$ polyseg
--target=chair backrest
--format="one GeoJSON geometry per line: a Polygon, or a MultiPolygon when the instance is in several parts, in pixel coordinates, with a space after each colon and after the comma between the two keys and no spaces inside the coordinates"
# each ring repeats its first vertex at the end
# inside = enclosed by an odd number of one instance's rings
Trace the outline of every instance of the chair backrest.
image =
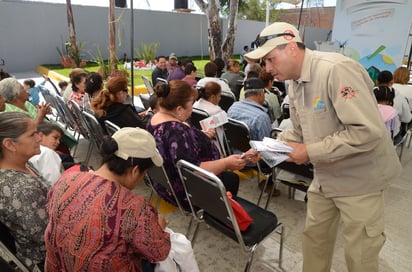
{"type": "Polygon", "coordinates": [[[219,101],[219,105],[223,110],[227,112],[230,107],[236,100],[235,95],[232,93],[226,92],[222,92],[221,95],[221,100],[219,101]]]}
{"type": "Polygon", "coordinates": [[[105,120],[104,122],[106,130],[109,134],[109,135],[113,135],[116,131],[120,130],[120,127],[112,122],[108,120],[105,120]]]}
{"type": "Polygon", "coordinates": [[[157,167],[159,166],[154,166],[150,168],[149,168],[146,174],[146,176],[148,180],[151,184],[150,184],[153,190],[154,189],[153,182],[154,181],[161,185],[165,188],[170,190],[182,214],[187,215],[188,211],[186,211],[180,201],[177,197],[169,178],[163,166],[157,167]]]}
{"type": "MultiPolygon", "coordinates": [[[[216,175],[188,162],[184,160],[179,160],[177,164],[178,170],[187,195],[192,212],[192,216],[197,217],[197,220],[202,220],[205,213],[228,227],[235,232],[237,241],[244,245],[243,239],[231,205],[227,196],[226,190],[221,180],[216,175]]],[[[231,237],[234,238],[232,233],[231,237]]]]}
{"type": "Polygon", "coordinates": [[[251,141],[250,131],[248,127],[244,122],[240,121],[230,118],[228,118],[228,122],[223,125],[228,150],[232,153],[234,149],[241,150],[239,151],[245,152],[250,149],[250,139],[251,141]]]}
{"type": "Polygon", "coordinates": [[[145,76],[143,75],[141,76],[145,86],[147,90],[150,95],[154,93],[153,85],[152,84],[148,78],[145,76]]]}
{"type": "Polygon", "coordinates": [[[201,129],[200,121],[204,119],[209,117],[209,114],[205,111],[204,110],[193,107],[191,116],[190,117],[190,121],[192,125],[201,130],[202,128],[201,129]]]}
{"type": "MultiPolygon", "coordinates": [[[[70,110],[67,106],[67,108],[74,116],[74,117],[76,124],[76,128],[79,133],[86,139],[89,140],[91,136],[89,132],[89,131],[86,120],[85,119],[81,109],[79,105],[73,100],[68,101],[68,102],[70,106],[71,104],[72,109],[70,110]]],[[[63,98],[60,99],[63,101],[63,98]]]]}
{"type": "Polygon", "coordinates": [[[290,172],[304,177],[309,179],[313,179],[313,165],[309,163],[310,164],[304,164],[298,165],[294,163],[290,162],[283,162],[279,164],[276,167],[290,172]]]}
{"type": "MultiPolygon", "coordinates": [[[[29,272],[29,269],[17,258],[16,253],[16,248],[14,239],[8,228],[1,222],[0,223],[0,255],[8,261],[13,263],[18,267],[19,271],[25,272],[29,272]]],[[[5,267],[1,267],[2,269],[5,267]]]]}
{"type": "Polygon", "coordinates": [[[168,81],[166,79],[158,77],[157,79],[156,77],[156,81],[159,83],[160,82],[161,83],[168,84],[168,81]]]}
{"type": "Polygon", "coordinates": [[[68,106],[68,105],[61,96],[54,96],[56,104],[56,109],[60,118],[62,119],[66,126],[67,127],[73,130],[75,130],[76,129],[78,125],[75,118],[74,114],[68,106]]]}
{"type": "Polygon", "coordinates": [[[86,121],[86,123],[91,139],[96,145],[99,150],[100,150],[103,139],[106,134],[105,133],[102,127],[99,122],[94,115],[89,113],[90,112],[82,111],[83,116],[86,121]]]}
{"type": "Polygon", "coordinates": [[[143,106],[146,110],[150,107],[149,102],[150,95],[144,94],[139,94],[139,98],[141,101],[143,106]]]}

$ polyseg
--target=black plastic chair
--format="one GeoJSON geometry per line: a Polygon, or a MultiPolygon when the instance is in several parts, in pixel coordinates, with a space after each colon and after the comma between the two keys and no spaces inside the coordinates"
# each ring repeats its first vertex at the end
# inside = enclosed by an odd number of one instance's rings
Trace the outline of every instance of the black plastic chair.
{"type": "Polygon", "coordinates": [[[145,110],[149,109],[150,105],[149,106],[149,101],[150,95],[146,94],[139,94],[139,99],[140,99],[145,110]]]}
{"type": "MultiPolygon", "coordinates": [[[[251,136],[250,131],[248,127],[244,122],[240,121],[230,118],[228,118],[228,122],[223,125],[227,145],[225,149],[226,149],[228,154],[233,154],[236,149],[242,152],[246,152],[251,148],[250,144],[251,136]]],[[[261,159],[257,164],[259,175],[257,175],[257,182],[259,185],[260,179],[260,175],[263,175],[265,178],[265,183],[260,193],[257,203],[259,205],[262,197],[271,179],[273,180],[274,172],[273,174],[273,169],[268,166],[261,159]]],[[[265,207],[266,209],[276,186],[272,186],[272,190],[268,196],[265,207]]]]}
{"type": "Polygon", "coordinates": [[[222,92],[221,95],[221,100],[219,101],[219,105],[223,110],[227,112],[230,107],[236,100],[235,94],[227,92],[222,92]]]}
{"type": "MultiPolygon", "coordinates": [[[[85,139],[91,142],[93,141],[87,125],[87,123],[80,107],[75,101],[72,100],[68,101],[68,102],[72,109],[71,110],[67,107],[68,110],[73,113],[75,120],[76,124],[76,129],[83,137],[85,139]]],[[[91,153],[93,149],[93,144],[88,144],[88,148],[84,162],[87,166],[91,155],[91,153]]],[[[75,154],[77,149],[77,145],[73,155],[74,156],[75,154]]]]}
{"type": "MultiPolygon", "coordinates": [[[[310,164],[306,164],[298,165],[294,163],[288,162],[282,162],[276,166],[276,168],[284,170],[311,180],[313,179],[313,165],[309,163],[310,164]]],[[[276,177],[281,183],[287,185],[288,187],[288,195],[289,199],[294,199],[296,189],[303,192],[306,193],[310,185],[310,182],[299,181],[293,182],[289,181],[276,177]]]]}
{"type": "Polygon", "coordinates": [[[199,225],[203,222],[219,231],[226,236],[237,242],[241,247],[249,256],[244,271],[249,271],[251,267],[255,250],[261,242],[271,235],[275,230],[280,236],[279,259],[279,268],[282,264],[283,242],[283,224],[279,222],[275,214],[262,208],[257,205],[239,197],[233,197],[248,213],[253,219],[252,223],[245,231],[241,232],[237,222],[231,205],[228,199],[226,190],[222,182],[217,176],[186,161],[180,160],[177,164],[179,174],[184,185],[191,209],[193,218],[197,221],[193,236],[192,242],[194,242],[199,225]]]}
{"type": "Polygon", "coordinates": [[[143,75],[141,76],[145,86],[149,94],[150,95],[154,93],[153,85],[152,84],[148,78],[145,76],[143,75]]]}
{"type": "Polygon", "coordinates": [[[102,145],[104,136],[107,135],[103,129],[99,122],[94,115],[89,113],[90,112],[82,111],[89,133],[91,141],[94,143],[98,150],[100,150],[102,145]]]}
{"type": "MultiPolygon", "coordinates": [[[[6,271],[11,268],[15,271],[28,272],[31,270],[16,256],[16,252],[17,253],[15,244],[14,239],[8,228],[0,221],[0,254],[2,257],[1,267],[1,271],[6,271]]],[[[36,265],[33,271],[40,271],[36,265]]]]}
{"type": "Polygon", "coordinates": [[[200,124],[200,121],[209,117],[209,115],[206,111],[193,107],[191,116],[190,117],[190,123],[197,128],[201,130],[202,130],[202,128],[200,124]]]}
{"type": "MultiPolygon", "coordinates": [[[[180,211],[184,216],[190,216],[191,214],[190,209],[185,209],[183,205],[177,197],[169,178],[163,166],[157,167],[159,166],[154,166],[149,168],[145,175],[145,179],[146,183],[151,189],[151,193],[149,197],[149,202],[151,202],[153,198],[153,195],[156,191],[153,184],[154,181],[162,186],[171,192],[180,211]]],[[[158,195],[157,201],[155,205],[156,209],[159,206],[161,197],[158,195]]],[[[187,234],[189,234],[193,220],[191,220],[187,230],[187,234]]]]}
{"type": "Polygon", "coordinates": [[[104,123],[107,133],[111,136],[112,135],[117,131],[120,130],[120,127],[109,120],[105,120],[104,123]]]}

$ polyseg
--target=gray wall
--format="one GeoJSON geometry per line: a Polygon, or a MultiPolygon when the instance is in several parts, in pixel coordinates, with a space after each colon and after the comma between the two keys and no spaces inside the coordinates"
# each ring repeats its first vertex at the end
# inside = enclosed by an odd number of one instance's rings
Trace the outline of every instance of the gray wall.
{"type": "MultiPolygon", "coordinates": [[[[63,41],[68,39],[68,30],[65,4],[60,4],[25,2],[10,2],[0,1],[0,59],[4,60],[6,66],[0,66],[10,72],[32,71],[40,64],[60,63],[60,59],[55,46],[61,47],[63,41]]],[[[141,42],[148,43],[156,42],[160,43],[158,55],[168,55],[173,51],[179,56],[208,56],[207,29],[207,21],[205,15],[142,10],[134,10],[134,47],[137,48],[141,42]]],[[[100,46],[106,58],[107,57],[108,37],[108,8],[104,7],[77,6],[73,4],[73,11],[77,36],[77,40],[85,43],[84,54],[84,59],[92,59],[92,55],[96,55],[96,45],[100,46]]],[[[116,31],[118,35],[117,44],[118,55],[120,59],[125,51],[130,57],[130,9],[116,9],[116,16],[120,18],[116,26],[116,31]]],[[[238,21],[237,33],[234,54],[239,54],[243,46],[250,43],[263,28],[265,23],[252,21],[238,21]]],[[[227,25],[226,20],[222,20],[222,28],[225,32],[227,25]]]]}

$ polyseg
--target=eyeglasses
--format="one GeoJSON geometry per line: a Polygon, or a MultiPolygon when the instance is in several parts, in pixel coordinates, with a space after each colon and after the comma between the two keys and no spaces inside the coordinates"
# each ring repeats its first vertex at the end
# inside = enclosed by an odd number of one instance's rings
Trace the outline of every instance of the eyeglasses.
{"type": "Polygon", "coordinates": [[[294,33],[286,32],[284,33],[283,33],[278,34],[270,35],[259,37],[255,40],[256,45],[259,47],[264,45],[268,40],[276,38],[283,36],[288,36],[292,37],[290,39],[295,37],[294,33]]]}

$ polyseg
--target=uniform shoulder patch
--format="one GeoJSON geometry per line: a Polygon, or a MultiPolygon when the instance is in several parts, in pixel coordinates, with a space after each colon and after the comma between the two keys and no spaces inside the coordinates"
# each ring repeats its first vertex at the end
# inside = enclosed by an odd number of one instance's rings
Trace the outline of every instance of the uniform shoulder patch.
{"type": "Polygon", "coordinates": [[[344,86],[346,87],[343,87],[340,91],[341,98],[342,97],[346,99],[350,99],[354,97],[355,95],[355,91],[352,87],[348,86],[344,86]]]}

